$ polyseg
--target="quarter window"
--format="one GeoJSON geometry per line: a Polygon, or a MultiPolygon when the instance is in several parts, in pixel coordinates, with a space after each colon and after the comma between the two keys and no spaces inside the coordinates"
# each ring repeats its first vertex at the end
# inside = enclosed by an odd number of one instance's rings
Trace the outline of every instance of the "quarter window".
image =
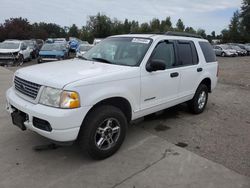
{"type": "MultiPolygon", "coordinates": [[[[216,62],[216,56],[214,52],[210,43],[206,42],[199,42],[201,48],[204,55],[205,59],[207,63],[214,62],[216,62]]],[[[217,48],[220,49],[220,47],[217,48]]]]}

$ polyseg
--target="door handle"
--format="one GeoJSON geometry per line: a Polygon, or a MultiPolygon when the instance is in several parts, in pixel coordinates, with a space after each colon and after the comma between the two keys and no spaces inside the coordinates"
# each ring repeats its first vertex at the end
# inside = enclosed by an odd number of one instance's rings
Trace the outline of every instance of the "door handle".
{"type": "Polygon", "coordinates": [[[170,76],[172,78],[180,76],[179,75],[179,73],[177,72],[173,72],[175,73],[171,73],[170,76]]]}
{"type": "Polygon", "coordinates": [[[202,72],[203,70],[203,68],[197,68],[197,72],[202,72]]]}

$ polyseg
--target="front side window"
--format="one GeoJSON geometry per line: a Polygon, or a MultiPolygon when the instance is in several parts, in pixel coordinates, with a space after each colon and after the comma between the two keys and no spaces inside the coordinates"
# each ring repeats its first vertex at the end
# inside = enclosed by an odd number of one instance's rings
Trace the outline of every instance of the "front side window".
{"type": "Polygon", "coordinates": [[[109,38],[100,42],[100,43],[92,48],[86,53],[84,54],[83,58],[89,60],[91,60],[99,62],[113,64],[117,65],[134,66],[139,66],[143,58],[152,42],[152,39],[144,38],[122,37],[112,37],[114,38],[109,38]]]}
{"type": "Polygon", "coordinates": [[[175,56],[174,45],[173,43],[169,43],[165,41],[159,43],[154,50],[153,54],[152,52],[151,60],[159,60],[165,63],[166,67],[166,68],[170,68],[174,66],[175,64],[175,56]]]}

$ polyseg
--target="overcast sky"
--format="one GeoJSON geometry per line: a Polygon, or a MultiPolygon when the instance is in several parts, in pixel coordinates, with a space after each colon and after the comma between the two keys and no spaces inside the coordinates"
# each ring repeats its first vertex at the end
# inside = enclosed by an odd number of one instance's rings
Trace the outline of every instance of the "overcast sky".
{"type": "Polygon", "coordinates": [[[241,0],[164,0],[87,0],[0,0],[0,23],[3,23],[5,19],[12,17],[22,17],[27,18],[31,23],[40,21],[56,23],[62,26],[69,26],[74,23],[79,26],[84,26],[89,15],[95,15],[99,12],[104,13],[112,18],[117,18],[120,20],[127,18],[130,20],[138,20],[140,23],[149,21],[153,18],[163,19],[170,15],[174,24],[174,26],[179,17],[183,20],[185,25],[194,27],[195,29],[202,28],[206,29],[208,34],[209,33],[214,30],[218,33],[223,29],[227,27],[234,11],[240,8],[241,4],[241,0]]]}

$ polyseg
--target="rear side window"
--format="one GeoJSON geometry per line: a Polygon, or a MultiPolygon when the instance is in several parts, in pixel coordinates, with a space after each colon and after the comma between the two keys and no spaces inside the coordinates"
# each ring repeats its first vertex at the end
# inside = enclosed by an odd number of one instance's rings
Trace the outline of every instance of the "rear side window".
{"type": "Polygon", "coordinates": [[[214,62],[216,62],[216,57],[215,52],[214,52],[212,47],[210,43],[206,42],[199,42],[199,44],[201,48],[204,55],[205,59],[207,63],[214,62]]]}
{"type": "Polygon", "coordinates": [[[181,65],[186,66],[191,65],[198,64],[198,57],[196,49],[194,43],[190,41],[178,41],[178,50],[179,60],[181,65]]]}

